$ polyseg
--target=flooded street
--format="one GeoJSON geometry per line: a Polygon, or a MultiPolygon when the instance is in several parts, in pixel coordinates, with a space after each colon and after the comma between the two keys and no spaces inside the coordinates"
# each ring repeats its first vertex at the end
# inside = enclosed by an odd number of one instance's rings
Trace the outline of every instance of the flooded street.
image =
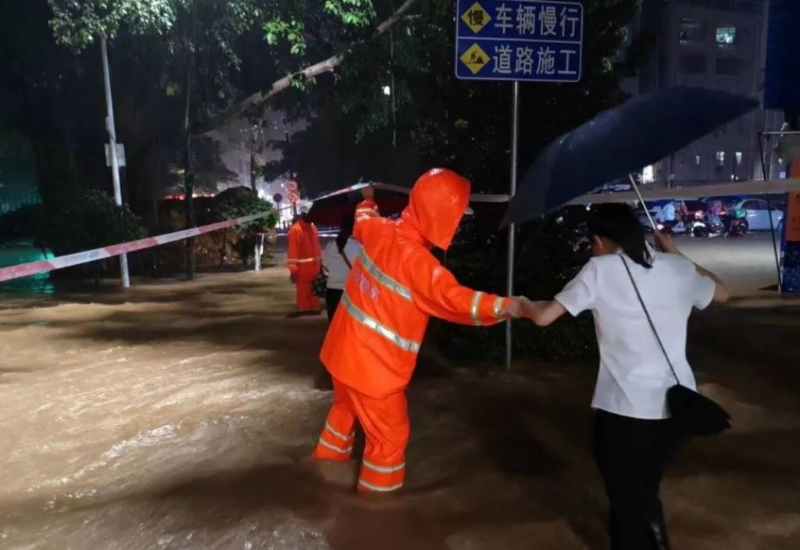
{"type": "MultiPolygon", "coordinates": [[[[196,282],[137,285],[127,294],[105,293],[74,304],[40,299],[33,308],[0,309],[0,549],[138,549],[402,550],[603,549],[605,498],[589,454],[590,401],[594,368],[520,364],[514,374],[478,375],[475,369],[456,370],[451,376],[416,378],[409,393],[413,435],[407,456],[407,492],[391,502],[363,501],[345,483],[355,470],[346,465],[328,474],[328,484],[314,476],[305,459],[314,447],[331,395],[313,388],[318,349],[326,326],[324,318],[286,319],[294,301],[285,270],[272,270],[202,277],[196,282]]],[[[705,392],[721,401],[734,417],[735,430],[720,438],[693,442],[664,484],[664,495],[675,548],[698,550],[796,550],[800,545],[800,379],[796,368],[798,351],[790,347],[800,326],[798,310],[741,308],[701,315],[693,324],[691,356],[705,392]]]]}

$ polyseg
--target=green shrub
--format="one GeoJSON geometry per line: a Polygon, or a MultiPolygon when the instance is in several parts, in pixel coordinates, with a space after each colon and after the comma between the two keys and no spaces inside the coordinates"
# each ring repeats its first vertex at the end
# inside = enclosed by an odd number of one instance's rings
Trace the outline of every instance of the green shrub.
{"type": "Polygon", "coordinates": [[[211,218],[206,224],[268,212],[269,216],[238,226],[223,230],[220,240],[219,251],[220,264],[225,263],[229,258],[229,254],[233,251],[240,260],[245,261],[252,256],[256,241],[256,233],[269,231],[275,228],[279,218],[270,203],[258,197],[256,193],[247,187],[237,187],[227,189],[214,197],[211,209],[211,218]]]}
{"type": "Polygon", "coordinates": [[[258,197],[256,193],[247,187],[233,187],[220,193],[214,197],[212,206],[213,218],[212,223],[266,212],[270,212],[269,216],[248,223],[237,227],[235,231],[258,231],[265,232],[276,227],[278,220],[278,215],[274,210],[270,203],[258,197]]]}
{"type": "Polygon", "coordinates": [[[46,221],[39,228],[39,240],[58,256],[144,238],[146,232],[139,219],[126,205],[117,206],[112,196],[99,190],[86,190],[76,195],[64,204],[46,221]]]}

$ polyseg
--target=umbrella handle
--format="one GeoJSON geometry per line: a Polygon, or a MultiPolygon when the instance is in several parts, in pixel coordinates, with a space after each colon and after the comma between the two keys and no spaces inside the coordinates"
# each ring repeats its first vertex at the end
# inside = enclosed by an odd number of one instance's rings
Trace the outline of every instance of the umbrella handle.
{"type": "Polygon", "coordinates": [[[650,224],[654,231],[658,230],[657,229],[656,225],[649,211],[638,187],[632,174],[629,174],[628,176],[632,186],[642,206],[650,224]]]}

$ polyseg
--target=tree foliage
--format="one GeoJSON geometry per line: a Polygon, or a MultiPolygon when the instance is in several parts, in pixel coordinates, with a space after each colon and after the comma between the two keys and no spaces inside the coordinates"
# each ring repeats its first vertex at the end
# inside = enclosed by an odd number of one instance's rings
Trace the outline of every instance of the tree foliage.
{"type": "Polygon", "coordinates": [[[278,220],[277,214],[272,207],[270,203],[258,197],[256,193],[246,187],[236,187],[227,189],[214,197],[212,209],[213,213],[212,223],[269,212],[267,217],[238,226],[235,231],[259,231],[264,232],[275,228],[278,220]]]}
{"type": "MultiPolygon", "coordinates": [[[[433,166],[450,167],[470,177],[476,192],[508,192],[512,86],[508,83],[458,81],[454,76],[452,46],[454,42],[453,3],[445,0],[427,0],[388,33],[375,40],[353,46],[335,81],[321,84],[312,97],[316,114],[307,130],[289,145],[303,183],[345,173],[351,180],[330,182],[331,188],[352,183],[353,169],[364,179],[409,184],[417,174],[433,166]],[[387,175],[384,167],[402,164],[403,168],[387,175]],[[320,143],[328,143],[333,152],[321,151],[320,143]],[[390,86],[390,97],[383,91],[390,86]]],[[[619,85],[623,78],[633,75],[651,40],[643,35],[626,42],[624,27],[636,15],[638,0],[598,0],[585,4],[583,78],[578,84],[521,84],[520,172],[525,170],[548,142],[625,99],[619,85]]],[[[515,276],[515,292],[535,298],[550,298],[577,272],[587,255],[580,247],[584,211],[563,215],[564,221],[547,220],[522,226],[518,233],[515,276]]],[[[480,218],[460,236],[460,244],[447,253],[448,265],[461,281],[472,287],[505,294],[507,232],[497,232],[500,219],[480,218]]],[[[516,329],[524,336],[515,339],[515,351],[556,359],[588,357],[596,352],[591,318],[585,316],[577,320],[566,319],[545,330],[516,329]]],[[[500,326],[490,330],[435,324],[434,332],[450,351],[465,358],[502,356],[504,328],[500,326]]],[[[394,9],[390,2],[375,2],[378,20],[394,9]]]]}
{"type": "Polygon", "coordinates": [[[160,32],[168,30],[174,23],[178,7],[185,2],[181,0],[48,0],[53,12],[51,26],[57,41],[79,52],[95,42],[101,35],[112,41],[123,28],[137,33],[160,32]]]}
{"type": "Polygon", "coordinates": [[[50,249],[58,256],[144,238],[147,234],[138,217],[126,206],[117,206],[111,194],[96,190],[86,190],[72,198],[43,222],[39,224],[37,242],[50,249]]]}

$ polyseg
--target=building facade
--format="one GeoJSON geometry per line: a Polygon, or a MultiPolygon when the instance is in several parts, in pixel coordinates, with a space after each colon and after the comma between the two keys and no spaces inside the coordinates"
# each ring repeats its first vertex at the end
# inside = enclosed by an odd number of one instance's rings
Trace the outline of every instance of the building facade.
{"type": "MultiPolygon", "coordinates": [[[[766,52],[766,0],[644,0],[637,26],[656,38],[656,47],[647,63],[641,69],[632,91],[642,93],[673,86],[699,86],[762,99],[766,52]]],[[[656,185],[679,187],[762,178],[762,166],[759,146],[760,132],[778,130],[782,122],[780,113],[760,110],[733,122],[652,167],[656,185]]],[[[770,164],[778,160],[770,158],[770,144],[766,143],[768,179],[771,171],[770,164]]]]}

